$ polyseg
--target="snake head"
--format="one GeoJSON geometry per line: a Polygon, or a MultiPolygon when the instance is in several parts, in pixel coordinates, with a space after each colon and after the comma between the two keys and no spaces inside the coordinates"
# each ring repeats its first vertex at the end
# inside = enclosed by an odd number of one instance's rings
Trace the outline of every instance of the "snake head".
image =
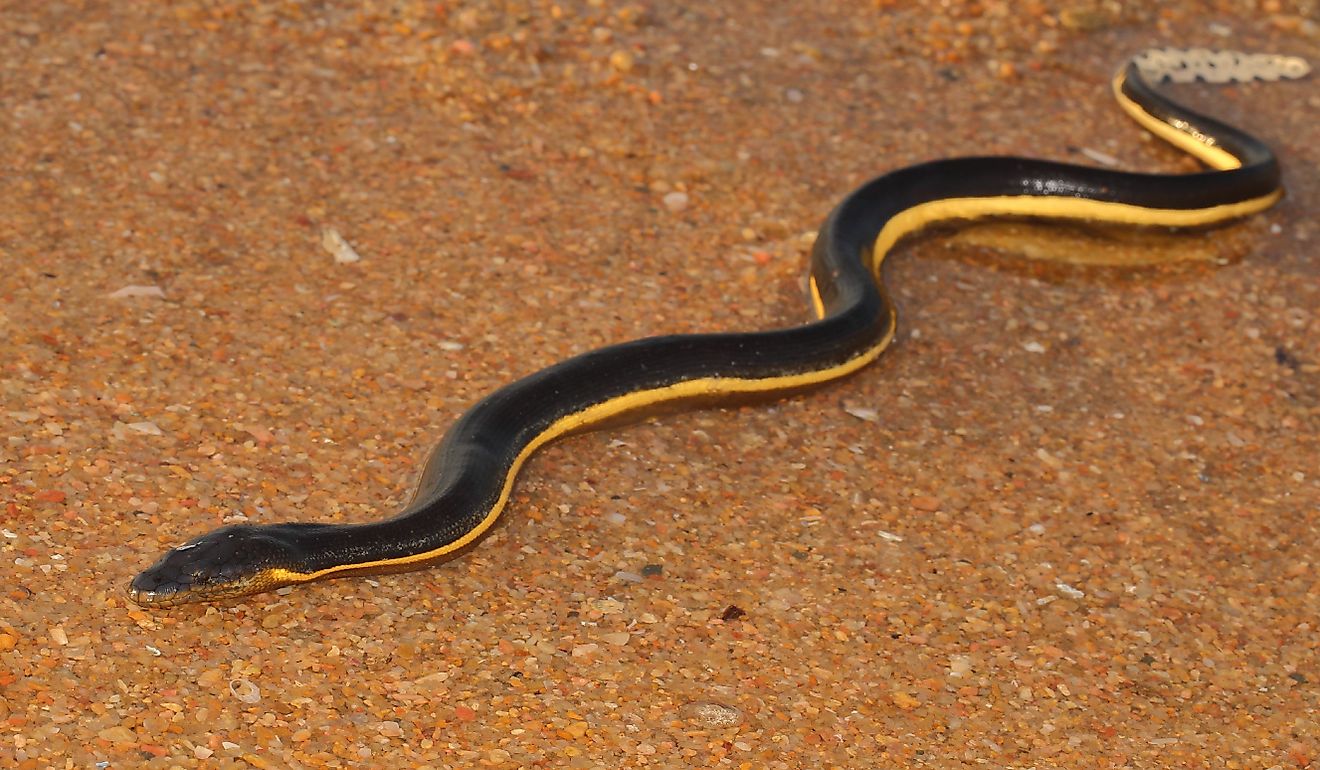
{"type": "Polygon", "coordinates": [[[289,565],[297,563],[297,550],[273,528],[248,525],[237,525],[220,528],[195,538],[165,553],[157,562],[134,578],[128,592],[129,599],[140,605],[155,608],[165,608],[187,603],[225,599],[269,590],[295,581],[287,579],[289,565]]]}

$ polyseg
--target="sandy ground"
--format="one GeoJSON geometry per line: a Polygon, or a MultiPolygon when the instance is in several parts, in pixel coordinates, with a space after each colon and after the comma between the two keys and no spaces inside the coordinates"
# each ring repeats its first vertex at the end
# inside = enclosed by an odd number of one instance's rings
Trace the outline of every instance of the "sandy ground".
{"type": "Polygon", "coordinates": [[[814,228],[841,195],[875,173],[928,158],[1005,152],[1168,172],[1195,165],[1129,124],[1108,98],[1107,78],[1127,53],[1165,43],[1282,51],[1320,60],[1315,2],[1176,3],[1155,14],[1118,3],[894,2],[643,4],[459,3],[4,3],[0,18],[0,614],[0,766],[25,768],[322,767],[956,767],[1307,768],[1320,764],[1320,540],[1319,93],[1315,82],[1178,89],[1188,101],[1258,132],[1283,158],[1289,197],[1269,213],[1215,232],[1172,235],[1054,227],[987,228],[906,246],[888,271],[902,314],[899,344],[847,382],[771,406],[681,414],[558,444],[530,463],[501,529],[466,558],[425,572],[327,582],[220,605],[145,612],[123,598],[128,580],[166,548],[227,521],[373,520],[400,506],[428,450],[463,408],[508,379],[604,343],[664,332],[768,328],[804,318],[801,275],[814,228]],[[1021,258],[1061,250],[1116,249],[1189,262],[1143,269],[1056,268],[1021,258]],[[361,259],[339,263],[322,241],[335,230],[361,259]]]}

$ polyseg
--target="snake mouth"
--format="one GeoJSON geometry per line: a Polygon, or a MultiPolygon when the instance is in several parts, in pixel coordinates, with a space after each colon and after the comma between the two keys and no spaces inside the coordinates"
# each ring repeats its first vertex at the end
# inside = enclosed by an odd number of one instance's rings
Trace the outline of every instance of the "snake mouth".
{"type": "Polygon", "coordinates": [[[167,609],[189,604],[218,601],[244,596],[263,589],[252,585],[250,581],[237,581],[207,585],[183,584],[176,581],[163,581],[149,568],[135,577],[126,591],[127,598],[137,605],[152,609],[167,609]]]}
{"type": "Polygon", "coordinates": [[[143,590],[131,586],[126,592],[127,598],[139,606],[154,609],[165,609],[174,607],[194,601],[186,598],[186,595],[175,592],[166,592],[143,590]]]}
{"type": "Polygon", "coordinates": [[[137,605],[154,609],[163,609],[203,600],[203,598],[196,595],[192,586],[182,584],[173,580],[163,580],[154,568],[139,573],[132,581],[126,592],[127,597],[137,605]]]}

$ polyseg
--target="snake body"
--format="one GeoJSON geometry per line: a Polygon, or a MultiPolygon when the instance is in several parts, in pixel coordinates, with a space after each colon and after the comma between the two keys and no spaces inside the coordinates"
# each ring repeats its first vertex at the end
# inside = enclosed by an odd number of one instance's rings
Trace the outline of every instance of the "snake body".
{"type": "Polygon", "coordinates": [[[494,391],[458,419],[429,458],[411,501],[394,517],[365,524],[289,523],[227,526],[202,535],[170,551],[132,581],[128,596],[139,604],[156,607],[230,598],[333,576],[414,569],[455,556],[487,533],[507,506],[516,477],[529,456],[550,441],[672,401],[717,402],[747,394],[782,395],[841,378],[873,362],[894,338],[895,310],[880,281],[880,263],[899,240],[936,223],[1008,216],[1182,227],[1212,225],[1266,209],[1282,196],[1279,167],[1269,148],[1249,134],[1183,108],[1156,91],[1149,82],[1167,79],[1207,79],[1270,79],[1300,75],[1296,59],[1248,60],[1226,76],[1225,61],[1161,51],[1133,58],[1115,76],[1112,89],[1121,107],[1144,127],[1205,163],[1212,170],[1184,175],[1141,174],[1014,157],[974,157],[938,160],[897,170],[870,181],[847,196],[824,221],[811,254],[810,290],[815,319],[803,325],[770,331],[665,336],[635,340],[572,357],[494,391]]]}

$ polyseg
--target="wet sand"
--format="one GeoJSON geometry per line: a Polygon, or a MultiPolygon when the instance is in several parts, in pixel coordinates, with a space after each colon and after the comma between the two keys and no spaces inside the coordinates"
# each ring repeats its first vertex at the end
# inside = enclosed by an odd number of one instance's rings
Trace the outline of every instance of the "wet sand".
{"type": "Polygon", "coordinates": [[[1196,165],[1134,127],[1109,100],[1108,78],[1124,55],[1151,45],[1202,45],[1320,56],[1313,2],[1272,2],[1248,19],[1235,3],[1179,3],[1156,13],[1082,4],[831,2],[808,4],[411,3],[102,5],[14,3],[0,15],[0,155],[0,487],[0,766],[26,768],[627,767],[844,768],[929,766],[1305,768],[1319,762],[1320,281],[1318,82],[1178,87],[1188,102],[1260,134],[1282,157],[1289,197],[1269,212],[1224,229],[1181,235],[1013,225],[922,239],[900,250],[887,272],[901,311],[899,341],[878,363],[846,381],[779,404],[679,414],[559,443],[530,462],[501,528],[465,558],[425,572],[325,582],[219,605],[150,612],[125,601],[127,581],[168,547],[229,521],[371,521],[401,506],[428,450],[465,407],[507,380],[598,345],[664,332],[771,328],[805,318],[801,276],[815,227],[845,192],[882,170],[949,155],[1012,153],[1154,171],[1193,171],[1196,165]],[[1158,253],[1175,264],[1123,270],[1054,266],[1022,258],[1074,248],[1158,253]]]}

